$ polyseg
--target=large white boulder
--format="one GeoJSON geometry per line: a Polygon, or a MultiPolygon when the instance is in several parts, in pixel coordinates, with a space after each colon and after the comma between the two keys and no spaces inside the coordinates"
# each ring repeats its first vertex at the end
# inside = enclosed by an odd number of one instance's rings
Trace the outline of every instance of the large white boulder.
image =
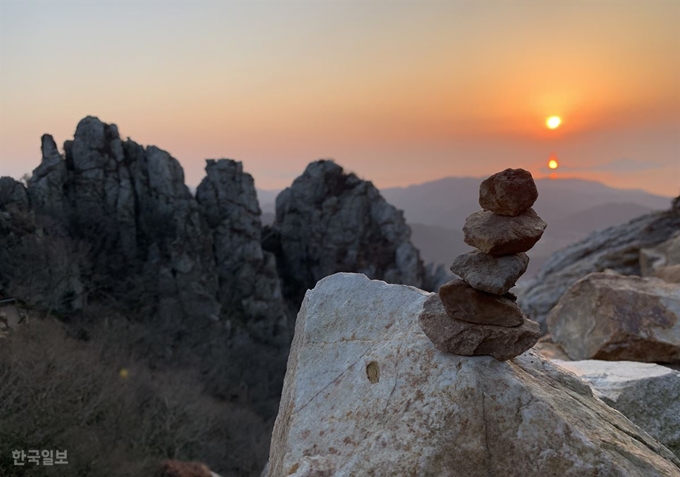
{"type": "Polygon", "coordinates": [[[617,410],[658,440],[680,457],[680,372],[667,367],[655,364],[624,361],[605,361],[597,360],[567,361],[553,360],[553,362],[577,375],[591,386],[598,397],[617,410]]]}
{"type": "Polygon", "coordinates": [[[340,273],[323,279],[306,294],[298,317],[270,453],[270,476],[453,476],[468,477],[496,475],[539,476],[677,476],[680,472],[680,462],[669,450],[598,398],[584,382],[531,351],[503,363],[489,356],[463,357],[439,352],[418,326],[417,318],[429,294],[416,288],[369,280],[363,275],[340,273]]]}

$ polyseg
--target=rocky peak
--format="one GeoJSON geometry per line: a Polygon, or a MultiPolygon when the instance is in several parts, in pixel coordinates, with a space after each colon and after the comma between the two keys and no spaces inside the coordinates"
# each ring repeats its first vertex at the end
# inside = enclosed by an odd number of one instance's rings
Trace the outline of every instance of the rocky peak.
{"type": "Polygon", "coordinates": [[[215,257],[219,282],[219,298],[224,309],[258,321],[262,333],[269,336],[279,334],[286,325],[281,285],[276,271],[276,262],[273,254],[263,251],[261,244],[261,213],[252,176],[243,172],[242,163],[228,159],[206,160],[206,176],[197,188],[196,197],[213,237],[215,257]]]}
{"type": "Polygon", "coordinates": [[[58,150],[52,135],[44,134],[41,138],[41,145],[42,157],[40,165],[36,168],[28,182],[28,192],[30,196],[32,205],[38,215],[40,222],[49,221],[54,222],[54,216],[62,216],[65,208],[65,187],[68,174],[66,164],[58,150]]]}
{"type": "Polygon", "coordinates": [[[42,159],[41,166],[46,167],[50,167],[58,164],[62,162],[62,157],[58,150],[55,142],[52,136],[48,134],[44,134],[41,138],[41,145],[42,159]]]}
{"type": "Polygon", "coordinates": [[[6,211],[10,209],[27,211],[29,208],[29,199],[25,187],[19,182],[10,177],[5,176],[0,178],[0,210],[6,211]]]}
{"type": "Polygon", "coordinates": [[[64,143],[65,160],[61,157],[52,136],[42,136],[42,161],[29,182],[28,191],[37,214],[45,218],[43,225],[48,233],[65,234],[75,241],[88,244],[93,267],[100,282],[94,285],[110,293],[116,287],[142,289],[158,300],[156,304],[160,313],[175,317],[218,316],[220,307],[215,299],[216,289],[212,243],[196,203],[185,184],[183,171],[178,161],[165,151],[152,146],[145,149],[132,141],[121,141],[117,127],[90,115],[79,122],[73,140],[64,143]]]}
{"type": "Polygon", "coordinates": [[[25,188],[21,183],[10,177],[0,177],[0,245],[8,246],[8,243],[2,243],[2,239],[9,241],[14,240],[18,237],[34,231],[33,220],[33,216],[30,206],[29,197],[25,188]]]}
{"type": "Polygon", "coordinates": [[[295,180],[291,186],[280,193],[276,201],[276,217],[272,232],[278,242],[269,249],[276,251],[279,272],[286,286],[285,295],[296,303],[300,301],[304,292],[322,278],[339,271],[355,271],[387,282],[423,286],[425,279],[425,270],[418,251],[410,242],[410,229],[404,220],[403,213],[387,203],[371,182],[361,180],[354,173],[346,174],[340,166],[329,160],[320,160],[309,164],[303,174],[295,180]]]}

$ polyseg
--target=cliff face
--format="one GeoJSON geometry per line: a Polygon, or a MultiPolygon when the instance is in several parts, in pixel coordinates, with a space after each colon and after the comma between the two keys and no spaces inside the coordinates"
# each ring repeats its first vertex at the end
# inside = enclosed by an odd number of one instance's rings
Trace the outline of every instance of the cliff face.
{"type": "Polygon", "coordinates": [[[276,219],[271,231],[269,248],[276,251],[279,273],[284,283],[286,296],[296,303],[300,302],[306,290],[313,288],[317,281],[336,272],[349,271],[365,274],[370,278],[420,287],[426,286],[426,273],[418,251],[409,240],[411,232],[401,212],[386,202],[371,182],[361,180],[355,174],[346,174],[340,166],[329,160],[320,160],[310,164],[291,186],[280,193],[276,201],[276,219]]]}
{"type": "Polygon", "coordinates": [[[243,171],[241,164],[230,160],[208,161],[207,176],[199,187],[195,199],[185,184],[183,171],[178,161],[165,151],[153,146],[145,148],[130,140],[121,141],[116,125],[108,125],[93,117],[87,117],[78,124],[74,140],[64,143],[65,158],[61,157],[51,136],[42,137],[43,159],[28,183],[28,193],[40,223],[50,234],[70,236],[88,244],[91,248],[98,279],[105,288],[116,288],[117,294],[125,293],[124,287],[141,285],[147,298],[151,295],[157,313],[172,320],[207,317],[218,321],[221,313],[238,314],[240,319],[253,319],[267,323],[262,326],[272,332],[284,316],[284,308],[273,256],[263,251],[260,245],[261,224],[253,179],[243,171]]]}
{"type": "Polygon", "coordinates": [[[131,287],[144,289],[144,295],[153,297],[154,307],[158,313],[171,319],[194,318],[205,316],[218,320],[220,312],[214,259],[212,255],[213,242],[197,203],[184,183],[183,171],[177,160],[164,151],[152,146],[144,148],[130,140],[121,141],[116,125],[106,124],[93,117],[87,117],[78,124],[74,140],[64,143],[65,158],[61,157],[51,136],[45,135],[42,139],[43,158],[28,184],[28,192],[39,223],[51,234],[68,236],[89,246],[92,268],[89,278],[94,292],[113,293],[117,296],[125,295],[131,287]]]}
{"type": "Polygon", "coordinates": [[[206,176],[197,188],[196,197],[208,227],[212,234],[218,281],[218,297],[223,308],[253,319],[265,334],[275,336],[287,331],[285,308],[274,256],[261,248],[261,213],[252,176],[243,172],[242,163],[222,158],[221,161],[207,160],[206,176]]]}

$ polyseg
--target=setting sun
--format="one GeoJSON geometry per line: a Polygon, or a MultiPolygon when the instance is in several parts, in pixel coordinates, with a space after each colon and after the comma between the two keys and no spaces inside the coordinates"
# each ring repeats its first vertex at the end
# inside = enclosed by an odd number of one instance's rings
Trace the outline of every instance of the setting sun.
{"type": "Polygon", "coordinates": [[[557,116],[551,116],[546,120],[546,124],[549,129],[556,129],[561,123],[561,118],[557,116]]]}
{"type": "Polygon", "coordinates": [[[557,169],[559,165],[556,159],[550,159],[548,163],[548,167],[553,170],[557,169]]]}

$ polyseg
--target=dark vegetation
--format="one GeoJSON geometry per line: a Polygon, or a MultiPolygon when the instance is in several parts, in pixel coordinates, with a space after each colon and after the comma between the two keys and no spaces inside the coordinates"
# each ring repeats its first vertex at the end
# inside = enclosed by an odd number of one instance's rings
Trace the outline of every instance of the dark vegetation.
{"type": "Polygon", "coordinates": [[[266,460],[270,426],[254,413],[238,405],[206,395],[200,382],[190,369],[153,369],[130,348],[120,344],[134,341],[136,329],[116,319],[89,331],[89,339],[85,341],[69,337],[65,326],[50,316],[30,314],[28,321],[0,343],[0,475],[136,476],[151,475],[162,459],[201,460],[224,476],[256,475],[266,460]],[[69,465],[49,467],[27,464],[22,467],[14,466],[11,451],[35,449],[68,450],[69,465]]]}
{"type": "MultiPolygon", "coordinates": [[[[106,219],[93,217],[92,221],[60,220],[47,216],[38,217],[6,192],[0,198],[0,298],[17,297],[30,318],[0,339],[0,476],[29,475],[118,476],[151,475],[162,459],[199,460],[224,477],[258,475],[267,460],[270,435],[277,409],[286,357],[280,350],[253,337],[241,320],[184,319],[158,315],[152,276],[125,270],[125,260],[99,262],[116,248],[106,219]],[[68,466],[14,466],[11,451],[31,449],[68,450],[68,466]],[[119,375],[121,368],[128,371],[127,378],[119,375]]],[[[169,221],[157,218],[159,229],[169,221]]]]}

